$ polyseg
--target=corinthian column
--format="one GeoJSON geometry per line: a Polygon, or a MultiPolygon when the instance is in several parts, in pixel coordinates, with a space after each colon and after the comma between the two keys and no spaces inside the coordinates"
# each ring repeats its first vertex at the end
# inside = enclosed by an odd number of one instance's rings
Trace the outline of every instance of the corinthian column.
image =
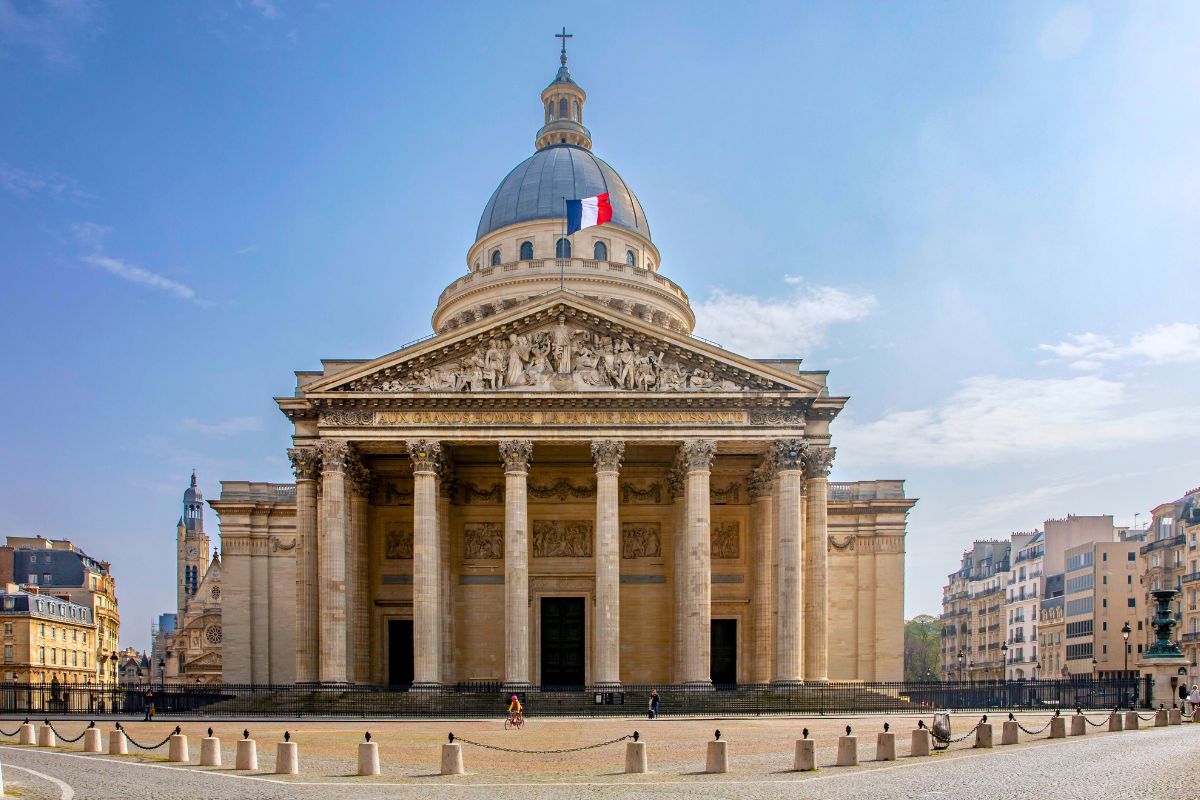
{"type": "Polygon", "coordinates": [[[454,592],[452,579],[450,543],[450,505],[455,491],[455,482],[451,476],[452,466],[443,454],[444,458],[442,465],[437,504],[437,517],[440,545],[441,569],[439,600],[439,611],[441,622],[441,680],[443,684],[453,684],[455,679],[453,654],[454,630],[454,592]]]}
{"type": "Polygon", "coordinates": [[[321,444],[322,467],[321,480],[320,516],[321,528],[318,539],[318,605],[320,640],[319,657],[319,680],[323,683],[347,683],[346,636],[346,558],[347,514],[345,468],[351,449],[349,443],[342,441],[333,441],[321,444]]]}
{"type": "Polygon", "coordinates": [[[296,598],[295,602],[296,656],[296,683],[315,683],[319,678],[318,655],[319,651],[317,621],[318,580],[317,575],[317,480],[320,474],[320,454],[316,447],[289,448],[288,454],[296,479],[296,598]]]}
{"type": "Polygon", "coordinates": [[[348,607],[347,651],[348,679],[362,683],[369,682],[369,593],[367,519],[372,476],[361,460],[356,458],[347,465],[347,478],[349,482],[350,520],[346,551],[346,588],[348,607]]]}
{"type": "Polygon", "coordinates": [[[615,687],[620,684],[620,622],[619,547],[618,474],[624,451],[624,442],[611,440],[596,440],[591,445],[597,479],[595,567],[595,600],[593,684],[615,687]]]}
{"type": "Polygon", "coordinates": [[[716,443],[710,440],[695,440],[682,443],[683,462],[686,468],[686,536],[684,597],[685,615],[685,631],[683,653],[683,683],[691,685],[711,685],[711,585],[710,478],[711,464],[716,451],[716,443]]]}
{"type": "Polygon", "coordinates": [[[440,606],[439,586],[441,569],[440,538],[437,521],[438,470],[442,450],[440,442],[424,440],[408,441],[408,448],[414,475],[413,601],[414,633],[414,686],[432,687],[440,684],[441,651],[439,610],[440,606]]]}
{"type": "Polygon", "coordinates": [[[527,479],[533,443],[529,440],[507,440],[500,442],[499,449],[505,472],[505,684],[511,686],[529,686],[529,607],[527,479]]]}
{"type": "Polygon", "coordinates": [[[774,673],[773,682],[787,684],[802,683],[804,672],[803,650],[802,587],[804,519],[803,514],[803,460],[805,445],[801,439],[787,439],[774,442],[773,454],[778,475],[779,504],[776,564],[776,621],[774,673]]]}
{"type": "Polygon", "coordinates": [[[671,680],[678,685],[684,681],[683,654],[687,618],[684,603],[685,596],[687,540],[686,525],[686,469],[682,462],[682,454],[678,453],[668,475],[668,489],[673,504],[672,523],[672,555],[673,613],[672,664],[671,680]]]}
{"type": "Polygon", "coordinates": [[[828,569],[827,514],[828,478],[836,448],[810,446],[805,453],[806,487],[807,493],[805,526],[804,633],[805,655],[805,676],[807,681],[828,681],[828,569]]]}
{"type": "Polygon", "coordinates": [[[772,461],[755,469],[750,474],[748,484],[752,504],[751,508],[753,537],[754,568],[751,606],[752,620],[752,682],[767,683],[772,679],[772,640],[775,566],[774,529],[773,523],[774,465],[772,461]]]}

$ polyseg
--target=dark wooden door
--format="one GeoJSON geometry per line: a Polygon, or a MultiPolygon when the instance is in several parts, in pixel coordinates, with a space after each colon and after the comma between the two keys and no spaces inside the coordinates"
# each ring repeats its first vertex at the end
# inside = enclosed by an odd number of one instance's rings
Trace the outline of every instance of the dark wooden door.
{"type": "Polygon", "coordinates": [[[546,686],[583,686],[585,679],[585,638],[584,599],[579,597],[546,597],[541,599],[541,618],[540,641],[541,663],[541,685],[546,686]]]}
{"type": "Polygon", "coordinates": [[[395,686],[409,687],[413,683],[414,669],[413,620],[389,620],[387,629],[388,645],[388,684],[395,686]]]}
{"type": "Polygon", "coordinates": [[[737,621],[733,619],[712,619],[711,624],[710,650],[711,656],[711,679],[714,685],[734,685],[737,681],[737,621]]]}

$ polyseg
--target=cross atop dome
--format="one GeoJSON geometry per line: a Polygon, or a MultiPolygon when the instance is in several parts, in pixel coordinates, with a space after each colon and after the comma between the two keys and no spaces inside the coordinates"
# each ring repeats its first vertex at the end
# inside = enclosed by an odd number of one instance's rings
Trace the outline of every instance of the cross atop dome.
{"type": "Polygon", "coordinates": [[[567,59],[566,40],[569,38],[573,38],[573,34],[568,34],[564,26],[560,34],[555,34],[555,38],[560,38],[562,41],[560,60],[561,65],[565,67],[567,63],[567,59]]]}

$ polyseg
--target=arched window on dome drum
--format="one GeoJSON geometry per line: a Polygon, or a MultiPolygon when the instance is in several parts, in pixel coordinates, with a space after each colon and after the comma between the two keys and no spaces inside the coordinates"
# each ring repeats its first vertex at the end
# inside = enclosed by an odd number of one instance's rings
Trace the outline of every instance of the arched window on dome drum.
{"type": "Polygon", "coordinates": [[[627,250],[625,260],[626,264],[632,266],[636,266],[636,257],[634,251],[631,250],[627,250]]]}
{"type": "Polygon", "coordinates": [[[651,261],[647,261],[645,267],[647,269],[652,270],[654,267],[654,263],[651,261]]]}
{"type": "Polygon", "coordinates": [[[499,249],[493,251],[491,255],[490,262],[491,266],[496,266],[501,264],[501,253],[499,249]]]}
{"type": "Polygon", "coordinates": [[[608,261],[608,250],[607,246],[604,242],[598,241],[594,243],[594,260],[601,261],[608,261]]]}
{"type": "Polygon", "coordinates": [[[555,117],[554,112],[554,101],[552,100],[547,103],[547,121],[554,121],[555,117]]]}
{"type": "Polygon", "coordinates": [[[571,258],[571,242],[565,238],[560,238],[556,244],[556,258],[571,258]]]}
{"type": "Polygon", "coordinates": [[[523,241],[520,246],[519,256],[519,260],[523,261],[532,260],[533,258],[533,244],[529,241],[523,241]]]}
{"type": "Polygon", "coordinates": [[[568,115],[568,103],[566,99],[560,99],[558,106],[558,115],[560,119],[566,119],[568,115]]]}

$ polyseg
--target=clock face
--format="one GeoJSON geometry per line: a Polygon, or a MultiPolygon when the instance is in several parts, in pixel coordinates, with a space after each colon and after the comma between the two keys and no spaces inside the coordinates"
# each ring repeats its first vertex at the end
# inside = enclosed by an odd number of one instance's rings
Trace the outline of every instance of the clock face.
{"type": "Polygon", "coordinates": [[[195,559],[198,555],[198,548],[194,545],[190,545],[187,549],[187,557],[195,559]]]}

